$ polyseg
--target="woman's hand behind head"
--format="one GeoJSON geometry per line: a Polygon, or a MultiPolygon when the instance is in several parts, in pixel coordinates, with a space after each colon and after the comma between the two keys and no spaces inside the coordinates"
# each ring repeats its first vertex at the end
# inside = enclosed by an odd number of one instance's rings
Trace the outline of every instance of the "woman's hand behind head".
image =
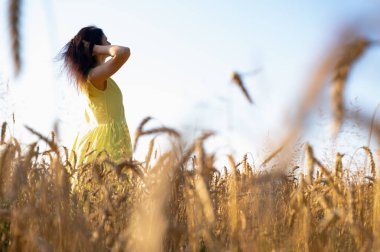
{"type": "Polygon", "coordinates": [[[94,44],[89,42],[85,40],[80,41],[83,43],[84,47],[84,51],[87,55],[91,56],[94,56],[94,52],[93,50],[94,44]]]}

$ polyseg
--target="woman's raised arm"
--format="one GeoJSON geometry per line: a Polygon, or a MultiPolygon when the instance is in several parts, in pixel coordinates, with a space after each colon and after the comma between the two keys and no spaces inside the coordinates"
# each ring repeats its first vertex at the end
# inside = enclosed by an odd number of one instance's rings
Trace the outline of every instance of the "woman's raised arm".
{"type": "Polygon", "coordinates": [[[119,70],[123,64],[127,61],[130,56],[130,48],[116,45],[94,45],[93,50],[93,55],[105,55],[113,57],[109,60],[91,69],[88,75],[88,79],[93,85],[99,89],[104,90],[105,88],[105,81],[111,76],[119,70]]]}

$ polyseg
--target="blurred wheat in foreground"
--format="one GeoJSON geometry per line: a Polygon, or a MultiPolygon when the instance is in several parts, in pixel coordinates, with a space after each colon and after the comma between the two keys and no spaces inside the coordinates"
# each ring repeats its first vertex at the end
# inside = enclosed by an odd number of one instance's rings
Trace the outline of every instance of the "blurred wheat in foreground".
{"type": "MultiPolygon", "coordinates": [[[[305,168],[301,160],[299,166],[287,167],[280,173],[278,169],[259,172],[244,156],[238,164],[231,155],[223,173],[214,167],[214,155],[204,151],[203,144],[212,133],[203,134],[192,144],[184,146],[173,140],[173,149],[154,158],[154,140],[152,140],[145,161],[141,163],[131,160],[115,163],[107,158],[107,153],[101,152],[106,157],[87,164],[71,164],[66,160],[69,154],[66,147],[57,145],[53,140],[40,135],[41,141],[47,142],[50,149],[40,153],[38,143],[33,143],[23,151],[15,138],[7,137],[4,126],[0,156],[0,249],[12,251],[359,251],[376,250],[380,248],[378,241],[380,237],[380,214],[379,209],[380,197],[372,153],[368,146],[361,149],[370,159],[368,172],[363,172],[364,166],[355,173],[348,173],[349,167],[343,167],[342,155],[338,153],[334,164],[323,164],[313,153],[312,145],[305,145],[306,159],[305,168]],[[75,190],[71,191],[71,178],[75,173],[81,182],[75,190]],[[295,172],[300,166],[308,173],[296,176],[295,172]]],[[[33,134],[40,134],[30,129],[33,134]]]]}

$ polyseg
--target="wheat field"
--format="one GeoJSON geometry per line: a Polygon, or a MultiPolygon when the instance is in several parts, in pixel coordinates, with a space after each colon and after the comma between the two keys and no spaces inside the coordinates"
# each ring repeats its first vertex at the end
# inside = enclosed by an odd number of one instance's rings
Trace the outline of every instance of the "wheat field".
{"type": "MultiPolygon", "coordinates": [[[[22,150],[18,141],[11,136],[7,137],[5,122],[2,128],[0,167],[1,188],[0,192],[1,250],[16,251],[369,251],[378,249],[379,225],[379,184],[376,179],[376,167],[372,151],[364,146],[359,149],[369,157],[368,170],[349,174],[342,161],[342,154],[338,153],[334,164],[323,164],[313,154],[313,147],[307,144],[300,152],[305,154],[307,173],[296,173],[300,166],[287,167],[287,163],[279,163],[277,168],[261,170],[249,163],[246,154],[239,163],[232,156],[228,156],[229,162],[221,172],[214,165],[214,154],[205,152],[203,145],[212,134],[206,132],[190,145],[185,146],[174,141],[172,149],[158,156],[153,137],[145,161],[127,160],[117,163],[109,159],[106,152],[101,152],[96,160],[87,164],[72,164],[68,162],[68,149],[64,146],[58,146],[52,137],[45,137],[32,129],[28,129],[49,145],[48,150],[40,151],[37,142],[22,150]],[[72,190],[71,183],[74,173],[81,182],[72,190]]],[[[168,129],[152,130],[155,134],[173,132],[168,129]]]]}
{"type": "MultiPolygon", "coordinates": [[[[140,137],[151,137],[145,160],[123,160],[117,163],[110,159],[105,151],[99,153],[96,159],[89,163],[69,163],[70,149],[57,143],[55,133],[40,133],[28,127],[29,133],[38,136],[39,140],[23,148],[21,142],[10,134],[7,121],[2,124],[0,146],[0,251],[199,251],[380,251],[380,185],[375,152],[369,145],[356,148],[367,158],[356,162],[356,172],[342,160],[346,153],[336,153],[335,161],[328,163],[314,155],[313,147],[305,142],[300,149],[295,148],[297,138],[307,130],[304,125],[305,117],[310,111],[328,76],[332,74],[331,89],[332,133],[338,135],[344,120],[353,120],[369,127],[369,140],[373,136],[380,142],[380,128],[375,119],[376,113],[371,116],[360,114],[352,118],[347,118],[344,103],[345,84],[354,64],[375,42],[357,35],[355,31],[347,29],[323,56],[309,79],[308,88],[301,100],[298,113],[291,131],[286,138],[278,140],[278,144],[257,167],[247,156],[237,157],[229,155],[225,167],[215,167],[216,155],[205,150],[204,145],[213,132],[205,132],[192,142],[186,142],[175,129],[164,127],[144,130],[144,126],[151,118],[145,118],[137,128],[133,146],[137,149],[140,137]],[[162,153],[157,152],[155,137],[164,133],[172,144],[168,150],[162,153]],[[73,186],[74,176],[80,182],[73,186]]],[[[10,12],[13,54],[16,69],[20,69],[18,14],[20,1],[11,1],[10,12]]],[[[242,98],[253,104],[253,100],[245,87],[243,77],[234,71],[231,80],[244,92],[242,98]]]]}

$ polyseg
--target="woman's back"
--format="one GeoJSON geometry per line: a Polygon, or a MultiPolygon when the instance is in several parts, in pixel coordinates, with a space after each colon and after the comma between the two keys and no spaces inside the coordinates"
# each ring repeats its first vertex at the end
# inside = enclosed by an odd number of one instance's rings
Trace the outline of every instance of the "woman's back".
{"type": "Polygon", "coordinates": [[[92,126],[97,126],[98,124],[109,123],[114,121],[126,123],[125,115],[124,113],[123,98],[121,90],[112,78],[107,78],[106,90],[101,90],[97,88],[89,81],[87,81],[86,86],[87,88],[84,93],[87,100],[86,115],[90,118],[88,123],[92,126]]]}
{"type": "Polygon", "coordinates": [[[93,160],[100,151],[106,150],[112,160],[124,159],[132,158],[132,146],[128,127],[125,118],[122,94],[120,88],[110,77],[107,81],[107,85],[105,90],[100,90],[94,87],[88,80],[84,94],[87,100],[87,105],[84,112],[85,114],[86,122],[88,126],[86,132],[78,132],[72,148],[75,152],[77,156],[77,163],[85,163],[93,160]]]}

